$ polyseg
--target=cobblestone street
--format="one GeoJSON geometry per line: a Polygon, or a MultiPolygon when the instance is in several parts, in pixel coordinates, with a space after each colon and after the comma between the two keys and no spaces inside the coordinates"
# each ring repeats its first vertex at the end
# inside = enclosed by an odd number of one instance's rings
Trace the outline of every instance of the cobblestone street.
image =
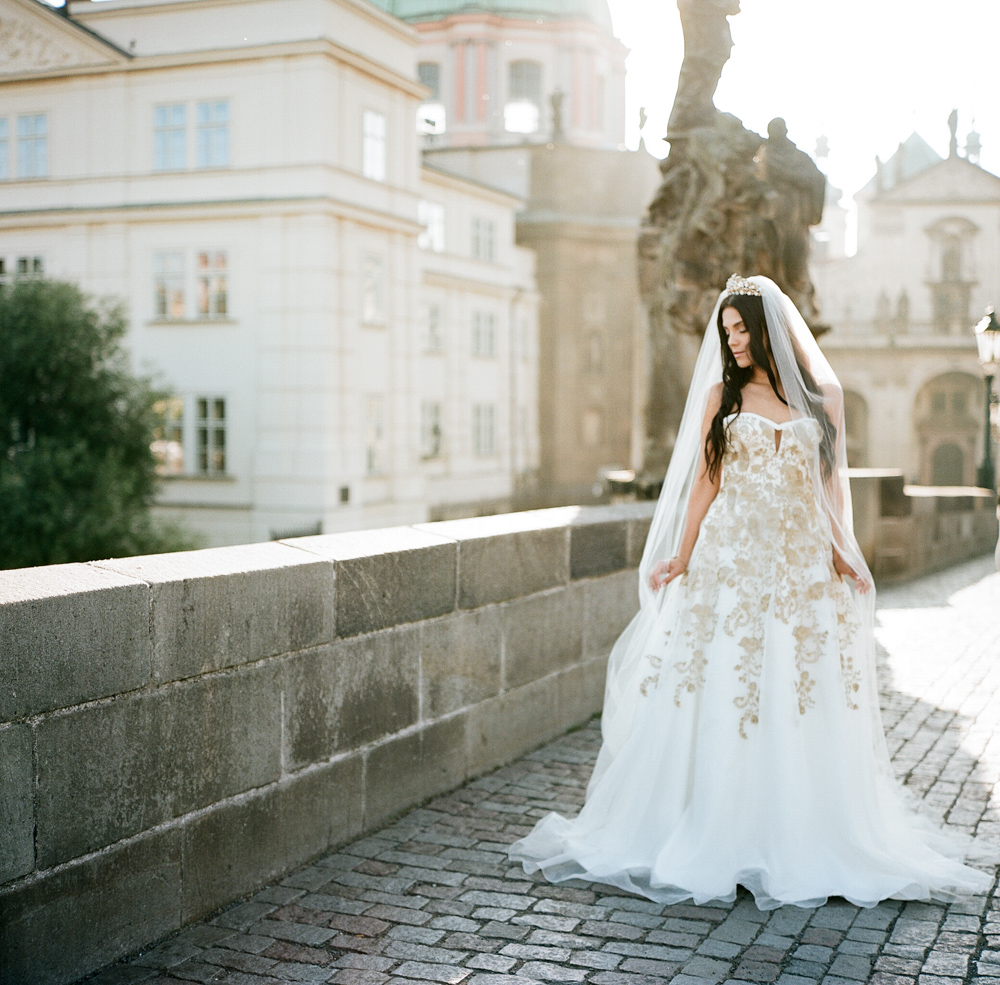
{"type": "MultiPolygon", "coordinates": [[[[191,982],[248,985],[301,982],[371,985],[400,982],[487,985],[590,982],[596,985],[642,985],[670,979],[676,985],[705,985],[733,980],[799,985],[842,985],[869,980],[880,985],[956,985],[963,981],[1000,985],[1000,901],[991,894],[948,905],[886,902],[865,911],[837,899],[816,910],[788,907],[762,913],[745,893],[727,906],[660,905],[601,886],[579,883],[554,886],[527,876],[507,861],[504,849],[547,811],[577,812],[601,737],[597,721],[400,819],[391,826],[315,861],[287,878],[149,950],[87,979],[88,985],[191,982]]],[[[884,718],[895,768],[932,813],[963,831],[1000,844],[1000,813],[990,800],[1000,768],[1000,582],[989,557],[880,593],[878,637],[885,657],[880,671],[884,718]]]]}

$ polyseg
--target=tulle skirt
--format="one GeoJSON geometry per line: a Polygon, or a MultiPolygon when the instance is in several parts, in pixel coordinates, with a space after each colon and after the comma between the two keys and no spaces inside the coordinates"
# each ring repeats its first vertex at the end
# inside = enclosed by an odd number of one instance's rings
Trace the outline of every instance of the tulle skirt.
{"type": "MultiPolygon", "coordinates": [[[[766,611],[752,716],[747,715],[748,681],[741,677],[740,633],[726,633],[721,623],[702,650],[701,679],[691,688],[691,635],[683,633],[684,617],[699,603],[690,593],[674,592],[672,600],[653,621],[641,612],[626,632],[626,643],[644,657],[631,675],[636,698],[628,707],[615,706],[614,741],[604,743],[582,812],[572,820],[551,812],[509,850],[510,857],[553,882],[579,878],[616,886],[662,903],[732,901],[740,884],[750,890],[762,910],[789,904],[814,907],[837,895],[863,907],[887,898],[946,901],[988,889],[992,878],[960,861],[970,848],[969,840],[943,831],[916,809],[916,802],[891,774],[878,716],[865,713],[863,688],[853,695],[840,662],[836,604],[821,599],[814,615],[824,648],[808,666],[809,692],[802,696],[802,669],[795,661],[797,620],[787,624],[766,611]],[[672,629],[673,642],[661,642],[672,629]]],[[[730,612],[724,590],[713,611],[730,612]]]]}

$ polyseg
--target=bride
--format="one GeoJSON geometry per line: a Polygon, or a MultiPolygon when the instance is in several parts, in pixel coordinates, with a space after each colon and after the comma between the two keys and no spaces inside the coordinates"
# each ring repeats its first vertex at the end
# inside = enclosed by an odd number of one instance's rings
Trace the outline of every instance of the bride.
{"type": "Polygon", "coordinates": [[[572,820],[551,812],[509,850],[510,857],[554,882],[580,877],[617,886],[662,903],[732,901],[739,883],[751,891],[762,910],[786,904],[814,907],[837,895],[864,907],[886,898],[947,900],[989,888],[987,875],[960,862],[963,847],[916,811],[891,771],[878,705],[871,578],[853,533],[844,441],[843,398],[836,377],[792,302],[769,278],[732,276],[719,299],[700,351],[679,432],[640,566],[640,610],[618,640],[609,659],[600,751],[581,813],[572,820]]]}

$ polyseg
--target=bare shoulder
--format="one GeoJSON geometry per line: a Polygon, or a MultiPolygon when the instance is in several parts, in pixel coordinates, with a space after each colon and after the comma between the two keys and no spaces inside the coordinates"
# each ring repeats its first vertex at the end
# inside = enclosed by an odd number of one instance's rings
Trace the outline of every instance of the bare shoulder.
{"type": "Polygon", "coordinates": [[[715,417],[721,406],[723,387],[722,381],[715,384],[710,388],[708,398],[706,409],[706,418],[710,419],[715,417]]]}

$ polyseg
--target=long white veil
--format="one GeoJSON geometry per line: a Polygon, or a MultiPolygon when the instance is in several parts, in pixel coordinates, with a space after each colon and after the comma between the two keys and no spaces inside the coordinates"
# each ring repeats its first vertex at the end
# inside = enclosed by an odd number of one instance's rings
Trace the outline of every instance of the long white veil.
{"type": "MultiPolygon", "coordinates": [[[[654,594],[647,581],[654,564],[676,555],[684,529],[689,499],[701,455],[701,427],[712,387],[722,381],[722,354],[717,319],[727,293],[723,290],[713,310],[696,363],[677,439],[647,538],[639,570],[640,610],[615,644],[610,656],[602,721],[604,743],[590,785],[594,786],[629,734],[638,698],[641,662],[657,616],[673,592],[679,591],[680,578],[654,594]]],[[[855,536],[847,468],[843,393],[835,373],[791,300],[766,276],[746,278],[761,290],[770,344],[778,377],[793,418],[811,416],[826,430],[825,418],[832,422],[833,470],[822,468],[820,445],[815,450],[812,472],[816,502],[829,523],[831,542],[854,571],[871,583],[871,575],[855,536]]],[[[853,590],[860,620],[856,669],[862,671],[858,706],[872,715],[876,760],[883,771],[892,776],[879,710],[875,668],[874,613],[875,589],[863,594],[853,590]]]]}

